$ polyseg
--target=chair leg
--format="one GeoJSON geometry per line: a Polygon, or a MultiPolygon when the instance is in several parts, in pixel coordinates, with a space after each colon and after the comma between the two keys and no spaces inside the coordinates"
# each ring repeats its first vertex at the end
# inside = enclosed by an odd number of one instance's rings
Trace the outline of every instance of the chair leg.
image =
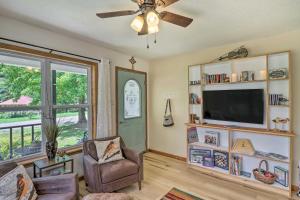
{"type": "Polygon", "coordinates": [[[138,181],[139,189],[140,191],[142,186],[141,184],[141,181],[138,181]]]}

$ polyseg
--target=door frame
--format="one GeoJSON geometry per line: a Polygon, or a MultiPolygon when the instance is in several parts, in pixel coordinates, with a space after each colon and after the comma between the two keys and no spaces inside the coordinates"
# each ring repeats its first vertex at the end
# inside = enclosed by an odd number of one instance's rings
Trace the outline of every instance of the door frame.
{"type": "Polygon", "coordinates": [[[145,152],[148,151],[148,100],[147,81],[147,72],[145,72],[137,70],[116,66],[115,69],[115,89],[116,107],[116,135],[119,136],[118,130],[119,126],[119,105],[118,84],[118,72],[122,71],[125,72],[129,72],[141,74],[145,75],[145,114],[145,135],[146,133],[145,142],[145,152]]]}

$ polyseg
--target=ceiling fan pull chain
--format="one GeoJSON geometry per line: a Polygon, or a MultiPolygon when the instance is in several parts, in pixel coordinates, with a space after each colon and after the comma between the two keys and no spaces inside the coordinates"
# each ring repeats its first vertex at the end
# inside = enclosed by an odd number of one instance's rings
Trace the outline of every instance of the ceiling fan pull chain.
{"type": "Polygon", "coordinates": [[[146,38],[147,36],[147,49],[149,49],[150,48],[149,43],[149,38],[147,34],[146,38]]]}
{"type": "Polygon", "coordinates": [[[155,33],[155,37],[154,44],[157,44],[157,33],[155,33]]]}

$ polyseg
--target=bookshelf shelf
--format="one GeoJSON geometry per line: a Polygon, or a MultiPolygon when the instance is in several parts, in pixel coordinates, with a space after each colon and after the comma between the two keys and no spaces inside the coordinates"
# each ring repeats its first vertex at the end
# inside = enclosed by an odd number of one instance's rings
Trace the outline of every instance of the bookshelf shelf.
{"type": "Polygon", "coordinates": [[[220,83],[216,83],[202,84],[205,86],[211,86],[215,85],[217,86],[224,85],[239,84],[246,84],[255,83],[266,82],[266,80],[256,80],[252,81],[244,81],[230,82],[220,83]]]}
{"type": "Polygon", "coordinates": [[[296,133],[285,131],[270,130],[258,128],[240,127],[228,126],[224,125],[210,124],[198,124],[186,123],[186,126],[189,127],[193,127],[210,128],[223,130],[234,131],[246,132],[252,134],[261,134],[279,136],[289,137],[293,137],[297,136],[294,134],[296,133]]]}
{"type": "Polygon", "coordinates": [[[197,84],[193,85],[189,85],[189,87],[200,87],[202,85],[200,84],[197,84]]]}
{"type": "Polygon", "coordinates": [[[284,163],[288,164],[290,163],[289,159],[285,160],[282,160],[268,157],[264,156],[256,155],[257,154],[253,155],[250,155],[237,152],[233,151],[230,151],[231,154],[234,154],[243,156],[256,158],[262,160],[268,160],[276,162],[284,163]]]}
{"type": "Polygon", "coordinates": [[[220,169],[222,168],[212,167],[208,167],[204,166],[201,164],[193,163],[189,163],[190,165],[202,168],[203,169],[214,171],[222,174],[229,174],[229,171],[228,170],[220,169]]]}
{"type": "Polygon", "coordinates": [[[269,81],[280,81],[289,80],[289,78],[280,78],[276,79],[269,79],[269,81]]]}
{"type": "Polygon", "coordinates": [[[268,105],[271,107],[283,108],[287,108],[291,106],[287,105],[268,105]]]}
{"type": "Polygon", "coordinates": [[[284,52],[272,53],[263,55],[220,62],[195,65],[188,67],[189,73],[188,82],[200,80],[202,84],[195,88],[188,84],[189,94],[194,93],[200,98],[202,104],[195,104],[198,106],[189,105],[189,120],[193,116],[198,117],[200,122],[196,124],[191,121],[186,123],[188,138],[187,142],[188,166],[203,173],[220,178],[239,183],[245,186],[278,194],[290,197],[292,188],[293,152],[292,146],[294,137],[296,136],[292,129],[292,113],[293,109],[291,84],[292,78],[290,62],[290,51],[284,52]],[[243,89],[260,89],[264,90],[264,120],[263,124],[251,124],[236,122],[232,122],[213,120],[208,120],[203,118],[203,91],[214,90],[241,90],[243,89]],[[258,167],[260,160],[268,160],[271,172],[277,167],[287,171],[288,188],[276,182],[270,185],[255,180],[252,170],[258,167]],[[201,157],[201,149],[204,153],[207,150],[224,152],[223,158],[228,153],[228,170],[224,170],[216,167],[211,168],[195,163],[190,163],[190,152],[189,150],[191,146],[200,149],[198,156],[195,150],[191,156],[201,157]],[[249,155],[233,151],[233,147],[237,138],[250,140],[255,150],[272,153],[270,155],[262,154],[249,155]],[[209,132],[217,132],[219,142],[221,146],[213,146],[205,144],[204,140],[209,132]],[[275,79],[269,77],[269,74],[273,69],[287,68],[288,77],[275,79]],[[235,169],[232,165],[237,157],[241,160],[241,168],[236,168],[247,174],[251,173],[251,177],[233,175],[231,170],[235,169]],[[287,105],[271,105],[271,95],[278,95],[288,100],[287,105]],[[198,138],[198,142],[194,141],[189,144],[189,136],[191,128],[196,131],[198,138]],[[275,125],[273,120],[279,118],[283,121],[289,121],[286,125],[279,124],[275,125]],[[251,72],[251,75],[243,76],[245,71],[251,72]],[[280,155],[288,156],[288,159],[280,159],[280,155]],[[252,81],[239,81],[241,80],[254,80],[252,81]],[[282,130],[275,129],[279,126],[282,130]]]}

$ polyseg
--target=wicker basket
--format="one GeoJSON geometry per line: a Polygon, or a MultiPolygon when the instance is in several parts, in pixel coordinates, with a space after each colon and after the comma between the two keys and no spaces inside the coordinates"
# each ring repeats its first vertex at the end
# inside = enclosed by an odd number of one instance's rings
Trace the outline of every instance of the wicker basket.
{"type": "Polygon", "coordinates": [[[277,175],[269,171],[269,165],[267,161],[265,160],[261,160],[259,164],[259,168],[254,169],[253,172],[255,179],[262,182],[266,184],[273,184],[277,178],[277,175]],[[266,168],[265,170],[261,168],[263,162],[264,163],[265,163],[266,168]]]}

